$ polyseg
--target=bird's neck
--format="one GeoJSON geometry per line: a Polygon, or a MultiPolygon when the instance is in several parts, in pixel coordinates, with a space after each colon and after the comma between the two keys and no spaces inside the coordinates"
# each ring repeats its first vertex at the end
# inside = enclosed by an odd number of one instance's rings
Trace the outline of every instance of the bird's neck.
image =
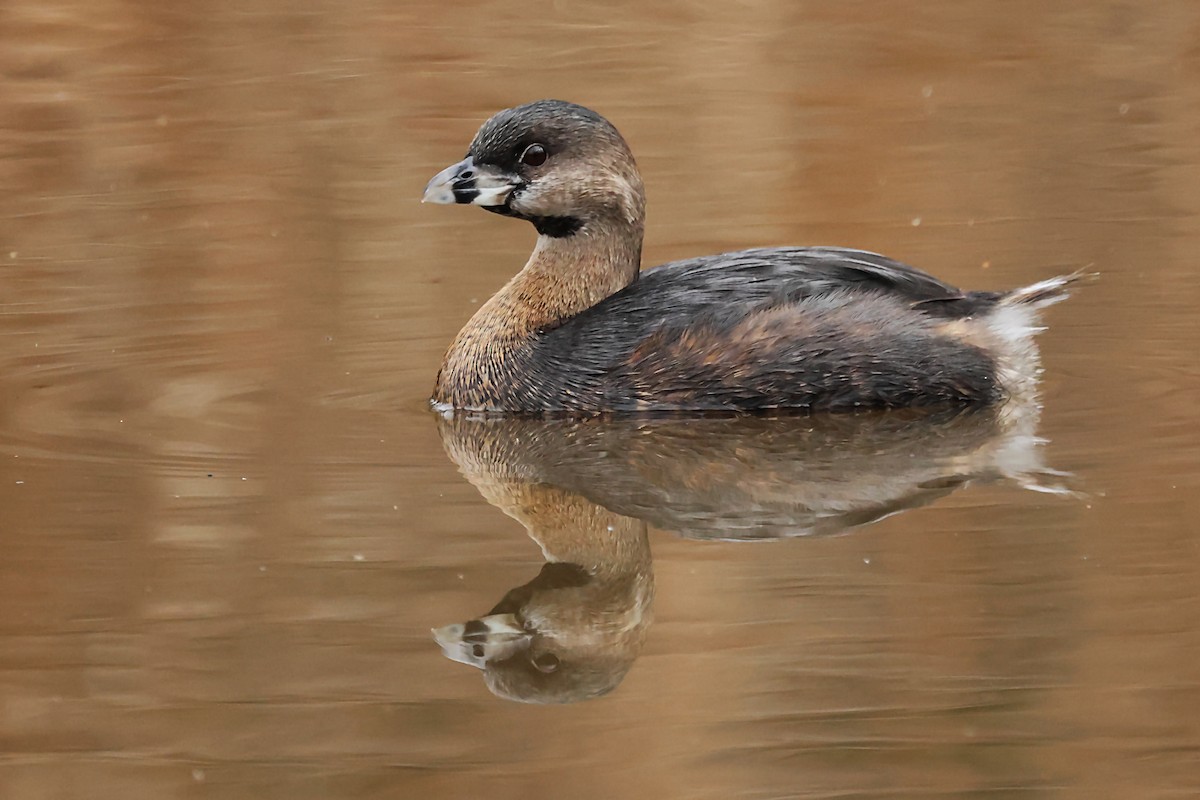
{"type": "Polygon", "coordinates": [[[433,399],[459,407],[490,406],[491,397],[487,387],[501,381],[512,366],[512,357],[540,331],[550,329],[591,307],[635,281],[639,272],[642,237],[641,222],[635,226],[585,225],[573,234],[565,237],[540,236],[526,266],[478,310],[458,334],[445,357],[433,399]]]}
{"type": "Polygon", "coordinates": [[[631,230],[625,226],[586,225],[573,234],[562,237],[540,236],[526,266],[478,311],[471,323],[504,320],[509,333],[521,336],[556,325],[593,306],[636,280],[639,271],[642,239],[642,229],[631,230]]]}

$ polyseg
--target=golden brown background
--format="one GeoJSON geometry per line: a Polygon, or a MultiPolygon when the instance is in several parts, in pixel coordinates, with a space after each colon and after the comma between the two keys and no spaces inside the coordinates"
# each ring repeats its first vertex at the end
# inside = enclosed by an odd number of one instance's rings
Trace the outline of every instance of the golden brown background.
{"type": "Polygon", "coordinates": [[[9,0],[0,9],[0,798],[760,798],[793,797],[1182,798],[1200,794],[1200,389],[1197,269],[1200,250],[1200,6],[1192,2],[805,2],[705,3],[152,2],[9,0]],[[846,244],[882,251],[972,288],[1003,288],[1090,263],[1104,278],[1050,313],[1043,429],[1054,466],[1073,471],[1088,496],[1074,500],[981,486],[845,537],[743,545],[652,537],[658,589],[646,650],[616,693],[588,704],[542,708],[496,701],[473,670],[443,660],[427,629],[477,614],[540,567],[538,549],[455,473],[423,404],[443,348],[471,311],[524,261],[533,232],[511,220],[417,203],[427,177],[461,156],[477,125],[494,110],[546,95],[588,104],[611,118],[633,145],[651,201],[645,263],[758,244],[846,244]]]}

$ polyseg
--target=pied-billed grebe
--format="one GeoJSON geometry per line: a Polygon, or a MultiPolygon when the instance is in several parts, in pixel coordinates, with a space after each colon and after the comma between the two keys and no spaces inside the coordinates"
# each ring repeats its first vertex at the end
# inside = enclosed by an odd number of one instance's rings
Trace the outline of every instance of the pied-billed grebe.
{"type": "Polygon", "coordinates": [[[1035,310],[1060,299],[1077,275],[1053,278],[1010,292],[964,292],[912,267],[869,252],[837,248],[776,248],[747,250],[674,262],[639,273],[645,205],[642,180],[626,141],[608,121],[589,109],[563,101],[542,100],[499,112],[480,127],[464,160],[436,174],[425,189],[424,202],[474,204],[492,212],[532,222],[540,236],[526,266],[473,316],[450,346],[438,376],[432,402],[439,408],[522,413],[634,411],[757,411],[782,408],[824,410],[994,403],[1030,389],[1036,369],[1035,310]]]}

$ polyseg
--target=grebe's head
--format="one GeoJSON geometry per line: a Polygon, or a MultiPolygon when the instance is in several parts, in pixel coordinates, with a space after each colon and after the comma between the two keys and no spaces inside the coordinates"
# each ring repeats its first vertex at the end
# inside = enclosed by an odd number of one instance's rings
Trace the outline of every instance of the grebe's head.
{"type": "Polygon", "coordinates": [[[541,100],[501,111],[485,122],[472,141],[466,159],[439,172],[426,187],[422,202],[479,205],[490,211],[530,221],[542,236],[563,237],[599,227],[626,226],[641,232],[645,205],[642,181],[630,149],[618,131],[602,116],[582,106],[555,100],[541,100]]]}

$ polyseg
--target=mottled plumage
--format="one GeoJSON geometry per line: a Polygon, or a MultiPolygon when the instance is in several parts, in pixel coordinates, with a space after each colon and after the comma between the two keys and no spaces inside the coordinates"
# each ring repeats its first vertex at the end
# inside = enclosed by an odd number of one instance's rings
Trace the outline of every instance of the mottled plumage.
{"type": "Polygon", "coordinates": [[[426,200],[480,204],[491,211],[531,221],[542,235],[526,267],[476,314],[454,341],[439,374],[433,400],[444,407],[522,413],[664,411],[744,412],[780,408],[822,410],[994,403],[1027,386],[1037,365],[1032,340],[1035,308],[1062,298],[1074,276],[1053,279],[1013,292],[964,292],[912,267],[869,252],[837,248],[777,248],[748,250],[674,262],[638,273],[644,217],[644,193],[634,159],[616,129],[592,111],[557,101],[543,101],[497,113],[477,134],[466,159],[432,179],[426,200]]]}

